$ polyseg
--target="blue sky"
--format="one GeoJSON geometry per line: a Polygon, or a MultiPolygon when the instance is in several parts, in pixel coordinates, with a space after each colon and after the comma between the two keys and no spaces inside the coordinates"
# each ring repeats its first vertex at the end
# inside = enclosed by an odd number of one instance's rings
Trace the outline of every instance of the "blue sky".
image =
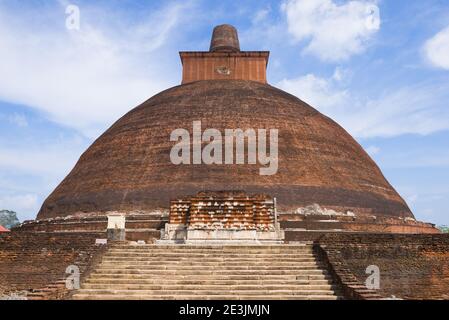
{"type": "Polygon", "coordinates": [[[346,1],[340,0],[228,1],[132,1],[128,0],[80,1],[34,1],[0,0],[0,208],[16,210],[21,220],[34,218],[43,201],[71,169],[83,151],[119,117],[149,97],[166,88],[179,84],[181,72],[178,50],[208,50],[212,27],[218,24],[229,23],[238,27],[242,50],[271,50],[268,72],[269,82],[298,96],[338,122],[359,141],[379,165],[387,178],[410,205],[417,219],[442,224],[449,224],[449,49],[449,3],[445,0],[346,1]],[[65,8],[72,3],[80,8],[80,30],[67,30],[65,8]]]}

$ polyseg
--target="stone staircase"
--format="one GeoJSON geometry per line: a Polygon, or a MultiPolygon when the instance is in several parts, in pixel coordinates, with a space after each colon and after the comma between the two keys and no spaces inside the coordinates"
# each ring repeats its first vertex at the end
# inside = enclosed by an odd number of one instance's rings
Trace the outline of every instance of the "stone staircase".
{"type": "Polygon", "coordinates": [[[311,245],[267,245],[263,246],[249,245],[210,246],[202,245],[138,245],[118,244],[111,247],[104,255],[100,264],[82,284],[81,288],[73,294],[72,299],[121,299],[196,299],[200,300],[211,299],[229,300],[234,299],[254,300],[259,299],[296,299],[331,300],[339,299],[338,290],[328,273],[314,254],[311,245]]]}

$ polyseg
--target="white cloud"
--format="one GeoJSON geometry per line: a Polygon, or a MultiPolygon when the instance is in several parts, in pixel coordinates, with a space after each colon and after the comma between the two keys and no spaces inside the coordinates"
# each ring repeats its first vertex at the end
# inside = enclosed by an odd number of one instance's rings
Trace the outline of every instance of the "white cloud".
{"type": "Polygon", "coordinates": [[[69,172],[73,167],[88,144],[88,140],[77,135],[68,137],[62,136],[55,140],[36,143],[29,143],[23,144],[2,142],[0,148],[0,209],[8,209],[16,211],[20,215],[21,219],[34,219],[39,209],[42,202],[48,195],[61,181],[69,172]]]}
{"type": "Polygon", "coordinates": [[[431,84],[424,84],[420,85],[403,87],[397,90],[388,92],[378,97],[375,97],[365,102],[360,106],[349,107],[345,116],[346,119],[341,119],[343,123],[351,127],[354,134],[360,137],[367,137],[376,136],[389,137],[413,133],[425,135],[439,131],[449,129],[449,110],[447,110],[445,103],[449,97],[449,84],[442,86],[431,84]]]}
{"type": "Polygon", "coordinates": [[[343,90],[338,90],[335,86],[333,79],[327,79],[318,77],[312,74],[308,74],[304,76],[292,79],[285,79],[278,83],[278,86],[282,89],[299,97],[307,103],[317,108],[331,108],[341,106],[348,98],[348,93],[343,90]]]}
{"type": "Polygon", "coordinates": [[[425,43],[424,47],[424,51],[428,60],[429,60],[431,64],[437,67],[449,70],[449,26],[439,32],[425,43]]]}
{"type": "Polygon", "coordinates": [[[372,1],[351,1],[340,4],[332,0],[288,0],[281,5],[282,11],[286,14],[289,32],[296,41],[309,41],[303,53],[309,53],[314,55],[325,61],[336,61],[345,60],[354,55],[363,52],[368,44],[368,40],[380,29],[380,18],[378,6],[372,1]]]}
{"type": "Polygon", "coordinates": [[[35,214],[39,209],[39,205],[38,196],[35,194],[20,194],[16,195],[4,195],[0,196],[0,210],[6,209],[7,210],[11,210],[17,212],[19,220],[30,219],[34,218],[35,214]]]}
{"type": "Polygon", "coordinates": [[[352,75],[351,71],[350,70],[339,67],[335,68],[332,78],[334,81],[346,83],[351,79],[352,75]]]}
{"type": "Polygon", "coordinates": [[[267,7],[257,11],[254,15],[252,19],[252,23],[255,25],[257,25],[262,22],[266,20],[271,11],[271,7],[267,7]]]}
{"type": "Polygon", "coordinates": [[[59,179],[69,172],[75,164],[78,159],[85,148],[85,144],[74,140],[64,140],[59,143],[25,146],[18,146],[10,147],[0,146],[0,169],[4,172],[19,172],[22,174],[28,174],[38,176],[54,177],[59,179]]]}
{"type": "Polygon", "coordinates": [[[13,114],[8,116],[8,118],[9,122],[19,127],[21,127],[23,128],[28,126],[28,122],[24,114],[14,113],[13,114]]]}
{"type": "Polygon", "coordinates": [[[0,100],[34,107],[44,112],[54,121],[79,130],[89,136],[95,136],[124,113],[154,94],[176,82],[178,78],[169,70],[164,70],[159,60],[163,55],[162,48],[166,42],[168,36],[188,11],[189,1],[168,6],[147,16],[144,23],[126,23],[112,12],[98,10],[91,6],[81,6],[81,31],[69,31],[65,27],[64,7],[40,9],[45,11],[22,12],[18,14],[0,2],[0,100]]]}
{"type": "Polygon", "coordinates": [[[449,99],[449,83],[441,85],[425,83],[413,86],[407,86],[381,94],[375,97],[360,96],[341,86],[341,81],[336,81],[335,74],[328,78],[321,78],[311,74],[298,78],[282,80],[278,85],[281,89],[293,94],[336,121],[357,138],[382,137],[391,137],[406,134],[428,134],[442,130],[449,129],[449,111],[446,103],[449,99]]]}
{"type": "Polygon", "coordinates": [[[435,150],[424,150],[420,149],[412,150],[406,150],[395,154],[391,154],[387,157],[384,157],[383,162],[385,165],[391,168],[430,168],[428,167],[437,168],[445,168],[449,167],[449,151],[444,148],[442,149],[438,148],[435,150]]]}

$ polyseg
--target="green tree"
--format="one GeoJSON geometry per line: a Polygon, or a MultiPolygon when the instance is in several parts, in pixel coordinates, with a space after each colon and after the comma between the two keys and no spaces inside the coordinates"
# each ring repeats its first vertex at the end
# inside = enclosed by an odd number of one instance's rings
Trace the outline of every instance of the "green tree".
{"type": "Polygon", "coordinates": [[[449,233],[449,226],[444,225],[436,227],[439,229],[444,233],[449,233]]]}
{"type": "Polygon", "coordinates": [[[17,217],[17,216],[16,212],[8,210],[0,210],[0,225],[1,225],[9,229],[19,224],[20,222],[17,217]]]}

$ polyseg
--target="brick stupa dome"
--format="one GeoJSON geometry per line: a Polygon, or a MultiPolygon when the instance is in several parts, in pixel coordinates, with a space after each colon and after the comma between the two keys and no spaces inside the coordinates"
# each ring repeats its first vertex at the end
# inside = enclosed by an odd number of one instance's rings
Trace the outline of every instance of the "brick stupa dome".
{"type": "Polygon", "coordinates": [[[213,32],[218,38],[212,40],[210,52],[181,52],[183,67],[183,84],[159,93],[125,115],[95,141],[81,157],[72,171],[45,201],[38,215],[38,219],[67,216],[79,213],[118,211],[122,212],[135,211],[149,212],[168,208],[171,200],[205,190],[243,190],[249,193],[263,193],[276,198],[279,211],[292,212],[299,208],[314,204],[342,212],[349,210],[358,215],[382,215],[394,217],[414,217],[406,203],[387,181],[378,167],[357,142],[338,124],[299,99],[266,83],[266,68],[269,52],[240,51],[237,34],[226,24],[213,32]],[[277,174],[265,176],[259,174],[260,165],[238,164],[206,165],[174,165],[170,160],[170,151],[174,144],[170,139],[171,132],[179,127],[192,131],[193,121],[201,121],[203,130],[211,127],[222,131],[232,128],[279,129],[279,164],[277,174]]]}

